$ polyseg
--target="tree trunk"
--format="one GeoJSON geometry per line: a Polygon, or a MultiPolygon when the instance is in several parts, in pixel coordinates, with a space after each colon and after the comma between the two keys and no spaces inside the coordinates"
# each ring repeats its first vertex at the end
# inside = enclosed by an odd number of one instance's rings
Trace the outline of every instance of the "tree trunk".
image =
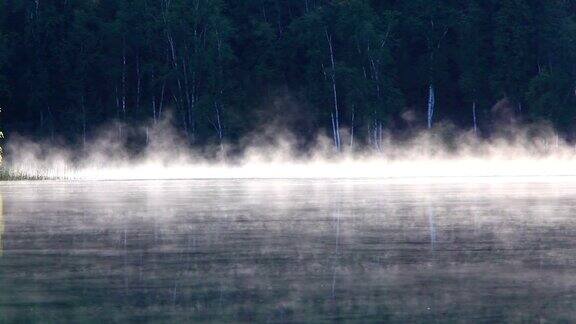
{"type": "MultiPolygon", "coordinates": [[[[434,81],[435,55],[435,51],[440,49],[443,40],[446,36],[448,32],[448,27],[446,27],[442,35],[434,46],[432,40],[432,36],[430,36],[429,41],[430,60],[429,64],[430,82],[429,90],[428,107],[428,129],[432,129],[435,109],[435,96],[434,81]]],[[[430,22],[431,23],[430,30],[433,34],[435,27],[434,20],[432,16],[430,22]]]]}
{"type": "Polygon", "coordinates": [[[124,117],[126,113],[126,56],[125,41],[123,41],[122,56],[122,77],[121,75],[122,83],[122,96],[121,100],[122,104],[122,110],[124,117]]]}
{"type": "Polygon", "coordinates": [[[154,68],[152,68],[151,75],[151,84],[152,100],[151,102],[152,104],[153,121],[155,125],[157,122],[157,117],[156,110],[157,112],[156,101],[156,93],[154,88],[155,78],[154,68]]]}
{"type": "Polygon", "coordinates": [[[382,123],[378,122],[375,118],[372,122],[372,124],[369,128],[369,139],[370,143],[374,148],[375,151],[382,152],[382,145],[381,145],[383,134],[383,128],[382,123]]]}
{"type": "Polygon", "coordinates": [[[336,75],[334,53],[332,39],[327,30],[326,31],[326,36],[329,47],[330,60],[331,64],[332,71],[331,76],[332,87],[334,107],[333,120],[333,126],[335,145],[336,150],[339,152],[341,147],[340,143],[339,118],[339,112],[337,91],[336,82],[336,75]]]}
{"type": "Polygon", "coordinates": [[[434,88],[432,84],[431,83],[429,89],[428,108],[428,114],[427,118],[428,124],[428,129],[431,129],[433,125],[433,121],[435,105],[435,95],[434,88]]]}
{"type": "Polygon", "coordinates": [[[194,137],[193,119],[194,93],[194,78],[190,81],[188,76],[189,70],[188,64],[186,58],[188,54],[188,49],[185,45],[185,54],[182,59],[182,68],[184,75],[184,89],[186,101],[186,106],[187,122],[191,130],[191,137],[194,137]]]}
{"type": "Polygon", "coordinates": [[[161,119],[162,117],[163,108],[164,104],[165,84],[165,79],[162,83],[160,100],[159,104],[158,113],[158,119],[161,119]]]}
{"type": "Polygon", "coordinates": [[[333,133],[333,140],[335,144],[337,150],[337,139],[335,121],[334,114],[335,113],[331,112],[331,121],[333,133]]]}
{"type": "Polygon", "coordinates": [[[354,145],[354,140],[355,122],[355,108],[353,105],[352,110],[351,124],[350,131],[350,148],[352,149],[354,145]]]}
{"type": "Polygon", "coordinates": [[[221,119],[220,105],[215,101],[214,104],[216,119],[215,128],[219,141],[220,149],[222,154],[224,153],[223,144],[223,129],[221,119]]]}

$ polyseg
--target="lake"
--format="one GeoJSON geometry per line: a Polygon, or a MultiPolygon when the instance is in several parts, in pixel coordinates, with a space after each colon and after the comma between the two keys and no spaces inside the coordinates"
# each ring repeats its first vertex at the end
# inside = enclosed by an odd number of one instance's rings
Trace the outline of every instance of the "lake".
{"type": "Polygon", "coordinates": [[[576,181],[506,181],[395,183],[383,180],[242,180],[17,182],[0,184],[2,211],[0,215],[0,322],[84,323],[89,322],[283,322],[511,322],[570,321],[576,318],[576,181]]]}

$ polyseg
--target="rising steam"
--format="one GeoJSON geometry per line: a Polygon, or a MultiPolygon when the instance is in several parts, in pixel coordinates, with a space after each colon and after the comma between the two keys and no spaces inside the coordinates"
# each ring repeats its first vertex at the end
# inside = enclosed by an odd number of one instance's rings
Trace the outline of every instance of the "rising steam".
{"type": "Polygon", "coordinates": [[[119,139],[114,127],[109,128],[87,144],[81,156],[68,150],[14,136],[7,144],[8,169],[12,172],[33,177],[64,179],[97,180],[201,179],[236,178],[325,178],[329,179],[348,178],[383,178],[391,180],[446,179],[495,179],[518,179],[527,177],[549,181],[576,175],[576,151],[574,146],[561,139],[552,129],[543,126],[518,128],[500,133],[489,139],[480,139],[471,132],[457,131],[452,127],[446,126],[401,139],[385,135],[379,150],[369,148],[349,147],[337,155],[327,137],[319,136],[312,147],[302,151],[295,135],[285,132],[278,136],[276,132],[266,131],[250,137],[237,146],[234,154],[218,149],[217,153],[190,149],[183,139],[169,125],[168,121],[146,129],[149,141],[144,150],[136,154],[128,153],[125,141],[119,139]]]}

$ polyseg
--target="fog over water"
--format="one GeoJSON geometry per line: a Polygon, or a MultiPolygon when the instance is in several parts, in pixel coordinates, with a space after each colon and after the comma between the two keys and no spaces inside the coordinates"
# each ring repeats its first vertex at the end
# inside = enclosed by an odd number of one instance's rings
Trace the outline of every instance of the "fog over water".
{"type": "Polygon", "coordinates": [[[576,0],[409,1],[343,0],[73,0],[0,0],[0,324],[25,323],[314,323],[576,323],[576,0]]]}
{"type": "Polygon", "coordinates": [[[575,279],[576,219],[576,187],[573,182],[541,183],[528,182],[506,183],[396,184],[374,179],[219,180],[163,181],[59,181],[0,183],[4,209],[0,219],[2,250],[0,258],[0,322],[57,322],[124,321],[173,322],[177,321],[266,322],[388,321],[393,322],[479,322],[568,321],[576,316],[575,279]]]}
{"type": "Polygon", "coordinates": [[[302,151],[294,135],[262,137],[201,152],[189,149],[182,139],[168,127],[151,131],[148,145],[138,153],[131,151],[109,131],[87,144],[81,153],[12,136],[8,146],[8,168],[17,173],[56,179],[41,181],[0,182],[0,322],[44,322],[137,321],[290,322],[369,321],[414,322],[446,321],[515,322],[528,320],[563,321],[576,317],[575,281],[576,219],[576,154],[573,146],[550,131],[528,128],[482,140],[470,133],[439,129],[403,139],[384,138],[380,150],[364,146],[335,153],[329,140],[320,136],[311,147],[302,151]]]}
{"type": "MultiPolygon", "coordinates": [[[[126,138],[119,138],[111,128],[104,129],[99,136],[83,145],[81,149],[73,150],[15,136],[7,143],[8,168],[17,173],[52,178],[87,180],[183,179],[234,178],[381,178],[409,180],[427,178],[435,179],[444,178],[496,177],[500,178],[537,177],[552,181],[557,177],[576,176],[576,150],[574,145],[565,141],[551,129],[543,126],[509,126],[487,138],[480,138],[473,133],[446,126],[402,137],[387,135],[382,137],[377,148],[366,144],[345,145],[340,152],[336,152],[330,139],[321,135],[303,149],[297,136],[285,131],[267,130],[253,135],[235,144],[209,145],[203,150],[193,149],[166,121],[153,127],[134,130],[141,135],[146,134],[147,144],[137,151],[127,149],[128,143],[126,138]]],[[[346,131],[343,136],[346,143],[346,131]]]]}

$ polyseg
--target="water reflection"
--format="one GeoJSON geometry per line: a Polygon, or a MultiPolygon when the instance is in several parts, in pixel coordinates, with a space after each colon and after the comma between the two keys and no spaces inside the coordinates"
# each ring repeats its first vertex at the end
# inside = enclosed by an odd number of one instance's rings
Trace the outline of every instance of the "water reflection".
{"type": "Polygon", "coordinates": [[[569,184],[392,185],[376,181],[289,181],[209,181],[66,183],[13,184],[0,186],[4,200],[4,254],[0,261],[0,322],[181,321],[277,322],[374,321],[410,322],[449,321],[483,321],[568,320],[576,316],[575,250],[576,246],[576,186],[569,184]]]}
{"type": "Polygon", "coordinates": [[[435,216],[432,207],[428,207],[428,215],[430,231],[430,245],[432,250],[434,250],[436,241],[436,235],[435,216]]]}

